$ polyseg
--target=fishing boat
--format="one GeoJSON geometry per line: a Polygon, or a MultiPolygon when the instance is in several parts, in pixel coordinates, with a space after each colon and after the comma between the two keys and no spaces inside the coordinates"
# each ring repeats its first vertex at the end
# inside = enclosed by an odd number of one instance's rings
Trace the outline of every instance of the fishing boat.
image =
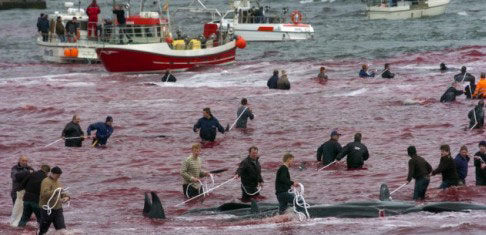
{"type": "MultiPolygon", "coordinates": [[[[166,34],[164,40],[160,42],[136,44],[120,42],[120,44],[108,43],[96,49],[99,58],[107,71],[114,73],[159,73],[168,70],[185,70],[197,67],[231,63],[235,61],[236,48],[246,48],[246,41],[240,36],[235,35],[233,30],[224,30],[217,28],[207,27],[205,24],[203,34],[197,37],[190,38],[178,31],[174,39],[170,33],[166,34]]],[[[120,26],[114,26],[113,30],[114,38],[118,38],[125,29],[120,26]]],[[[167,16],[170,16],[168,5],[164,8],[167,16]]],[[[170,19],[167,26],[170,30],[170,19]]]]}
{"type": "MultiPolygon", "coordinates": [[[[49,14],[50,28],[47,41],[43,41],[42,34],[37,37],[37,44],[40,48],[43,60],[56,63],[74,63],[78,62],[85,63],[95,63],[100,62],[95,49],[110,43],[118,43],[117,34],[113,32],[114,28],[112,26],[117,23],[107,19],[104,20],[103,24],[98,25],[98,36],[94,37],[88,38],[88,17],[80,3],[76,8],[72,2],[64,2],[65,12],[61,12],[57,11],[52,14],[49,14]],[[67,40],[63,41],[55,34],[55,25],[57,17],[60,17],[64,26],[75,17],[79,27],[75,36],[72,40],[67,40]]],[[[125,32],[130,35],[133,44],[139,44],[159,42],[167,36],[168,32],[167,19],[161,17],[161,13],[154,11],[145,11],[143,2],[142,0],[139,13],[134,15],[130,15],[130,4],[123,4],[127,14],[125,32]]]]}
{"type": "Polygon", "coordinates": [[[367,0],[367,17],[370,19],[381,19],[394,20],[409,19],[425,17],[430,16],[435,16],[444,14],[451,0],[367,0]]]}

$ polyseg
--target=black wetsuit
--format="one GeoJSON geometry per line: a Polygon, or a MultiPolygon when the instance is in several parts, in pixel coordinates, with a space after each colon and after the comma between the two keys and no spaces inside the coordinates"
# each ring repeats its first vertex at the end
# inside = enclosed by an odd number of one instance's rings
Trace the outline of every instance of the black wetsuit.
{"type": "Polygon", "coordinates": [[[351,169],[362,168],[364,161],[366,161],[369,157],[369,153],[366,146],[359,141],[353,141],[355,142],[348,143],[338,155],[335,159],[339,161],[347,155],[347,165],[348,169],[351,169]]]}
{"type": "Polygon", "coordinates": [[[81,128],[80,125],[73,122],[69,122],[65,127],[62,132],[62,137],[68,138],[65,141],[65,146],[68,147],[82,147],[82,142],[85,138],[68,139],[74,137],[79,137],[84,136],[84,133],[81,128]]]}
{"type": "Polygon", "coordinates": [[[447,156],[449,157],[441,157],[439,165],[436,169],[432,171],[432,175],[435,175],[441,173],[442,175],[442,183],[440,187],[442,190],[451,186],[455,186],[459,185],[460,180],[458,176],[454,160],[451,156],[447,156]]]}
{"type": "Polygon", "coordinates": [[[482,106],[477,106],[467,114],[470,121],[469,123],[469,127],[470,129],[474,127],[476,129],[482,128],[484,125],[484,111],[482,106]],[[476,122],[477,120],[477,124],[476,122]]]}
{"type": "Polygon", "coordinates": [[[441,102],[452,102],[456,100],[456,97],[461,95],[465,92],[457,90],[453,87],[449,87],[443,95],[441,96],[440,101],[441,102]]]}
{"type": "MultiPolygon", "coordinates": [[[[254,160],[249,156],[239,164],[239,168],[237,170],[237,174],[241,177],[242,196],[242,200],[248,200],[253,197],[245,192],[247,192],[250,194],[257,192],[257,188],[259,184],[264,182],[261,173],[261,167],[258,158],[254,160]]],[[[252,196],[258,196],[260,194],[258,193],[252,196]]]]}
{"type": "Polygon", "coordinates": [[[326,142],[319,147],[317,151],[317,161],[322,161],[323,165],[327,165],[336,160],[336,156],[342,151],[342,147],[340,143],[336,140],[330,139],[330,140],[326,142]]]}
{"type": "Polygon", "coordinates": [[[471,83],[465,88],[465,94],[468,99],[471,99],[472,95],[474,92],[476,87],[475,78],[474,76],[469,73],[459,73],[461,74],[457,74],[454,76],[454,80],[457,82],[467,82],[471,83]]]}
{"type": "Polygon", "coordinates": [[[382,73],[382,78],[389,79],[390,79],[394,78],[395,74],[390,72],[391,71],[387,70],[382,73]]]}
{"type": "MultiPolygon", "coordinates": [[[[480,160],[474,159],[475,172],[476,176],[476,185],[479,186],[486,186],[486,169],[481,169],[481,165],[482,161],[480,160]]],[[[477,152],[474,156],[476,156],[480,157],[483,161],[484,162],[486,162],[486,153],[477,152]]]]}
{"type": "Polygon", "coordinates": [[[164,75],[161,79],[162,82],[175,82],[178,80],[173,75],[169,73],[170,74],[164,74],[164,75]]]}
{"type": "Polygon", "coordinates": [[[430,164],[423,158],[419,156],[412,156],[408,163],[409,169],[408,174],[407,181],[411,181],[413,177],[415,180],[415,184],[413,198],[415,200],[421,199],[425,199],[425,196],[430,180],[429,174],[432,172],[432,168],[430,164]]]}

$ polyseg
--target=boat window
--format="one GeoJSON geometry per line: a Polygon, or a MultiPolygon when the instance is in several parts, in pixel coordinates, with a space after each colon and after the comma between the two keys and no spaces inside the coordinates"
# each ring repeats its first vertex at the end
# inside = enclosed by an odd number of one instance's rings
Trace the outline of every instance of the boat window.
{"type": "Polygon", "coordinates": [[[233,19],[235,17],[235,13],[233,12],[228,12],[224,17],[224,19],[233,19]]]}

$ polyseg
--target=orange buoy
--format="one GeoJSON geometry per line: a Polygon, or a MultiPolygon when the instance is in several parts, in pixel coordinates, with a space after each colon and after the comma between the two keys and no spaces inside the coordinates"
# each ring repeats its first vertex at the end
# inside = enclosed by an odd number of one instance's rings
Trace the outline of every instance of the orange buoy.
{"type": "Polygon", "coordinates": [[[65,48],[64,51],[64,56],[67,57],[71,57],[71,52],[70,48],[65,48]]]}
{"type": "Polygon", "coordinates": [[[291,16],[291,21],[295,24],[300,24],[303,20],[303,16],[301,12],[297,10],[295,10],[291,13],[290,18],[291,16]]]}
{"type": "Polygon", "coordinates": [[[244,49],[246,46],[246,40],[242,39],[244,38],[240,36],[237,36],[236,43],[235,42],[237,48],[244,49]]]}
{"type": "Polygon", "coordinates": [[[77,48],[71,48],[70,52],[71,50],[71,57],[78,57],[78,54],[79,52],[77,48]]]}
{"type": "Polygon", "coordinates": [[[165,41],[169,44],[172,44],[173,40],[173,38],[171,37],[166,37],[165,41]]]}

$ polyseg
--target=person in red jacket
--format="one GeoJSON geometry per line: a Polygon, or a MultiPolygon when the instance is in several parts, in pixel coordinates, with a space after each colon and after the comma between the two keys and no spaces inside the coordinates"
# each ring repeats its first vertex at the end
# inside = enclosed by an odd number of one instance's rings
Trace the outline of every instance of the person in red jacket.
{"type": "Polygon", "coordinates": [[[86,11],[87,14],[89,18],[88,23],[88,38],[92,38],[91,37],[93,33],[96,38],[97,36],[97,30],[98,18],[98,14],[100,14],[100,9],[96,2],[96,0],[93,0],[91,4],[88,7],[86,11]]]}

